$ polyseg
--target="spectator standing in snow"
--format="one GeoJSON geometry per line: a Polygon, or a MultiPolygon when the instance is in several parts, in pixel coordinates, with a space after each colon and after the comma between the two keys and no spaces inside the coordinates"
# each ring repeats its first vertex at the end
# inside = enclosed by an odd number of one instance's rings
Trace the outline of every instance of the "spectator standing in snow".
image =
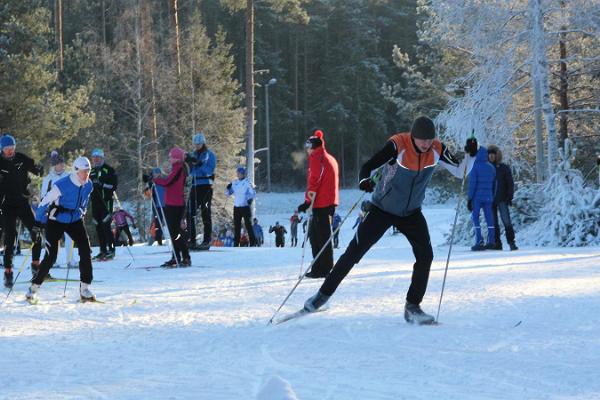
{"type": "Polygon", "coordinates": [[[114,194],[117,189],[118,181],[117,175],[114,169],[105,162],[105,155],[102,149],[97,148],[92,151],[91,158],[93,167],[90,174],[90,179],[93,184],[93,191],[91,195],[91,201],[93,222],[96,226],[96,230],[100,246],[100,252],[92,259],[97,260],[104,260],[113,259],[115,255],[114,242],[114,238],[111,229],[111,221],[114,203],[114,194]]]}
{"type": "Polygon", "coordinates": [[[253,220],[253,230],[255,237],[257,246],[262,246],[264,243],[264,236],[263,229],[261,225],[259,225],[258,220],[259,219],[255,218],[253,220]]]}
{"type": "Polygon", "coordinates": [[[488,148],[488,158],[490,163],[496,167],[496,190],[493,205],[493,210],[495,234],[495,245],[494,249],[498,250],[502,250],[502,242],[500,236],[500,231],[498,213],[499,211],[505,231],[507,241],[511,251],[518,250],[515,241],[515,234],[511,219],[509,208],[512,204],[514,189],[514,182],[511,170],[509,166],[502,162],[502,153],[498,147],[491,144],[488,148]]]}
{"type": "Polygon", "coordinates": [[[238,167],[236,171],[238,179],[228,184],[226,190],[227,197],[232,196],[234,197],[234,208],[233,212],[234,220],[234,247],[239,247],[240,243],[240,237],[242,218],[249,237],[250,246],[256,246],[256,241],[251,222],[251,211],[250,207],[256,195],[256,193],[251,183],[246,177],[246,170],[242,167],[238,167]]]}
{"type": "Polygon", "coordinates": [[[302,217],[298,215],[298,211],[295,211],[293,215],[291,216],[290,221],[291,246],[292,247],[296,247],[298,242],[298,226],[301,221],[302,221],[302,217]]]}
{"type": "Polygon", "coordinates": [[[306,277],[313,278],[325,278],[333,266],[333,246],[330,242],[322,253],[321,251],[331,236],[331,220],[339,201],[339,181],[337,160],[326,151],[323,131],[315,130],[313,135],[309,137],[305,144],[305,148],[308,154],[307,189],[305,195],[305,201],[297,207],[299,212],[305,212],[312,204],[312,215],[308,231],[313,257],[320,255],[313,264],[311,271],[307,272],[306,277]]]}
{"type": "Polygon", "coordinates": [[[276,247],[284,247],[285,243],[285,234],[287,234],[287,232],[284,226],[280,225],[278,221],[277,221],[275,225],[276,226],[270,226],[269,231],[269,233],[275,233],[275,239],[276,247]]]}
{"type": "Polygon", "coordinates": [[[494,198],[496,182],[496,169],[488,160],[488,151],[484,146],[478,146],[476,138],[469,138],[464,150],[476,159],[473,166],[468,176],[468,210],[472,212],[472,219],[475,231],[475,245],[470,248],[475,251],[495,248],[495,234],[494,221],[492,209],[494,198]],[[480,219],[480,211],[483,210],[484,215],[488,229],[487,240],[487,244],[484,244],[484,240],[481,232],[480,219]]]}

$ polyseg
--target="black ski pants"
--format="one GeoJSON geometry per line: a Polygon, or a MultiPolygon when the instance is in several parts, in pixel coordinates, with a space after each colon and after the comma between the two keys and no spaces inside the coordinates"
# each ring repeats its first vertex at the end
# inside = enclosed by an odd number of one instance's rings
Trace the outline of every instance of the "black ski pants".
{"type": "Polygon", "coordinates": [[[128,241],[129,246],[133,246],[134,242],[133,238],[128,225],[124,225],[116,228],[115,239],[115,243],[119,243],[120,241],[121,233],[123,232],[126,234],[128,241]]]}
{"type": "Polygon", "coordinates": [[[189,238],[192,243],[195,243],[197,234],[196,227],[196,217],[198,207],[200,207],[203,226],[203,243],[210,243],[212,235],[212,227],[211,206],[213,194],[213,190],[212,185],[202,185],[192,186],[189,199],[188,208],[187,222],[189,238]]]}
{"type": "Polygon", "coordinates": [[[78,249],[79,259],[80,281],[91,285],[93,278],[91,255],[91,251],[88,234],[81,219],[73,223],[65,224],[52,220],[48,221],[45,231],[46,240],[45,244],[46,248],[46,254],[39,267],[39,270],[32,279],[32,283],[41,285],[49,271],[56,261],[59,247],[59,242],[63,237],[65,233],[69,235],[78,249]]]}
{"type": "Polygon", "coordinates": [[[320,289],[322,293],[329,296],[333,294],[341,282],[350,271],[361,259],[366,253],[383,235],[391,226],[396,227],[400,233],[404,234],[411,245],[416,261],[413,266],[412,277],[406,300],[414,304],[420,304],[426,291],[433,254],[427,223],[421,211],[406,217],[399,217],[388,213],[372,205],[371,210],[359,226],[355,235],[345,252],[338,260],[330,274],[328,275],[320,289]]]}
{"type": "Polygon", "coordinates": [[[30,233],[32,241],[32,262],[36,262],[39,261],[41,252],[41,238],[32,231],[34,224],[34,216],[31,207],[25,202],[19,206],[12,206],[6,205],[2,207],[2,211],[4,223],[3,229],[4,231],[4,243],[5,247],[3,260],[5,268],[12,268],[13,262],[12,264],[16,235],[17,237],[17,219],[21,220],[23,226],[27,228],[30,233]]]}
{"type": "MultiPolygon", "coordinates": [[[[313,258],[316,257],[331,236],[331,223],[335,210],[335,205],[323,208],[313,208],[312,219],[309,225],[309,238],[311,246],[313,258]]],[[[311,270],[315,275],[322,276],[326,276],[331,270],[333,266],[333,245],[330,241],[319,257],[312,266],[311,270]]]]}
{"type": "Polygon", "coordinates": [[[167,225],[178,263],[182,261],[182,259],[189,259],[190,257],[185,232],[181,227],[181,222],[184,217],[185,210],[185,206],[170,206],[168,205],[164,208],[167,225]]]}
{"type": "Polygon", "coordinates": [[[241,228],[242,218],[244,221],[244,225],[248,235],[249,243],[252,247],[256,246],[256,240],[252,226],[251,217],[251,213],[250,206],[246,206],[244,207],[234,207],[233,213],[234,219],[234,247],[239,247],[241,228]]]}
{"type": "Polygon", "coordinates": [[[92,216],[95,223],[101,253],[105,253],[108,251],[114,251],[114,238],[111,229],[112,214],[104,205],[92,205],[92,216]]]}

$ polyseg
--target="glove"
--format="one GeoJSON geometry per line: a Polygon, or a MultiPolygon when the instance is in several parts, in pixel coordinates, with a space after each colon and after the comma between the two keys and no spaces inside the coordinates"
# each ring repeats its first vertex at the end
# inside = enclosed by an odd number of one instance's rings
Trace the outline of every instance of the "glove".
{"type": "Polygon", "coordinates": [[[468,212],[469,210],[470,212],[473,211],[472,200],[468,200],[467,205],[468,212]]]}
{"type": "Polygon", "coordinates": [[[366,179],[362,179],[359,183],[359,189],[365,192],[366,192],[370,193],[374,191],[375,186],[375,182],[370,178],[364,178],[366,179]]]}
{"type": "Polygon", "coordinates": [[[253,203],[253,199],[249,199],[247,202],[248,206],[249,206],[253,203]]]}
{"type": "Polygon", "coordinates": [[[309,202],[305,202],[301,204],[300,204],[297,209],[299,213],[305,213],[308,209],[310,207],[310,203],[309,202]]]}
{"type": "Polygon", "coordinates": [[[477,154],[478,146],[477,139],[475,138],[468,138],[465,145],[464,150],[467,153],[472,157],[473,157],[477,154]]]}
{"type": "Polygon", "coordinates": [[[184,161],[187,163],[191,164],[195,164],[199,161],[196,158],[189,153],[188,152],[185,156],[184,161]]]}
{"type": "Polygon", "coordinates": [[[229,183],[226,188],[227,188],[227,190],[231,191],[232,189],[232,183],[229,183]]]}
{"type": "Polygon", "coordinates": [[[35,174],[39,176],[43,176],[44,172],[44,168],[43,165],[39,164],[38,164],[34,166],[33,170],[35,174]]]}

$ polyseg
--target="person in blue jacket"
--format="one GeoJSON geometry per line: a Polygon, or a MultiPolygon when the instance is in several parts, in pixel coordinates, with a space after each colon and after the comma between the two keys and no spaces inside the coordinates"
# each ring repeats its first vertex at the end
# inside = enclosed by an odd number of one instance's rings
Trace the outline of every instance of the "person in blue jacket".
{"type": "Polygon", "coordinates": [[[495,248],[495,231],[493,214],[492,209],[496,187],[496,169],[488,160],[488,152],[486,147],[478,146],[476,138],[470,138],[467,142],[465,149],[470,155],[475,157],[475,161],[471,170],[468,176],[468,200],[467,207],[472,213],[472,219],[475,230],[475,244],[471,249],[475,251],[495,248]],[[483,210],[488,229],[487,242],[485,245],[481,231],[480,220],[480,211],[483,210]]]}
{"type": "Polygon", "coordinates": [[[252,227],[256,240],[256,244],[259,248],[264,242],[264,234],[262,226],[259,223],[257,218],[254,218],[252,227]]]}
{"type": "Polygon", "coordinates": [[[89,289],[93,279],[91,252],[88,235],[82,218],[86,212],[93,186],[90,180],[91,162],[85,157],[79,157],[73,163],[73,173],[56,181],[51,189],[44,197],[37,208],[35,216],[36,226],[45,230],[47,252],[39,267],[39,271],[33,278],[26,297],[30,302],[37,302],[38,291],[49,270],[55,263],[57,256],[59,241],[65,233],[71,237],[78,249],[80,260],[79,264],[80,276],[80,298],[82,302],[95,301],[95,297],[89,289]]]}
{"type": "Polygon", "coordinates": [[[215,177],[216,157],[214,153],[207,147],[205,136],[201,133],[196,133],[193,137],[193,143],[195,150],[186,156],[185,161],[189,166],[192,179],[192,185],[188,205],[187,221],[189,240],[189,246],[190,250],[209,250],[212,233],[211,205],[213,194],[213,185],[215,177]],[[196,216],[198,207],[200,207],[204,233],[202,243],[198,246],[196,240],[196,216]]]}

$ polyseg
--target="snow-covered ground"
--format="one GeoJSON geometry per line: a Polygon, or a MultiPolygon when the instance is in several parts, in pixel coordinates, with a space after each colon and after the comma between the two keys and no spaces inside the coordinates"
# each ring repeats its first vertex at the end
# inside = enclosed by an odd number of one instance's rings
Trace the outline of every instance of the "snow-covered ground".
{"type": "MultiPolygon", "coordinates": [[[[472,253],[465,247],[454,248],[438,327],[407,326],[402,317],[405,292],[409,285],[413,256],[406,240],[389,232],[342,283],[327,311],[277,326],[267,326],[267,320],[297,280],[302,248],[219,248],[207,253],[193,253],[194,268],[167,270],[152,267],[169,258],[166,247],[135,246],[135,264],[124,270],[131,257],[121,248],[115,261],[95,264],[95,294],[107,304],[77,304],[77,283],[69,283],[66,300],[62,298],[63,283],[47,283],[42,287],[40,304],[32,307],[23,301],[27,283],[17,284],[14,293],[0,309],[0,399],[482,399],[600,399],[600,248],[524,248],[518,251],[472,253]]],[[[453,220],[454,206],[430,206],[425,209],[434,245],[435,258],[423,309],[436,314],[448,248],[440,245],[453,220]]],[[[262,195],[258,201],[259,218],[266,228],[277,220],[287,226],[290,212],[302,199],[301,194],[262,195]]],[[[282,312],[294,312],[318,289],[320,282],[304,280],[282,312]]],[[[351,237],[355,214],[344,225],[340,243],[343,248],[351,237]]],[[[344,192],[341,214],[358,198],[359,192],[344,192]]],[[[54,276],[65,276],[65,269],[52,271],[54,276]]]]}

